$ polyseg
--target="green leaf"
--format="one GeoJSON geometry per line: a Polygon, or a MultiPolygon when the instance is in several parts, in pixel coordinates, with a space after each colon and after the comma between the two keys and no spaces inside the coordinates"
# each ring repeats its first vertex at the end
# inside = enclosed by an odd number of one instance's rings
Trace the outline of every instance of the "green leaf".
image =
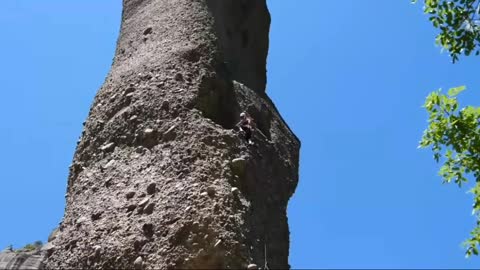
{"type": "Polygon", "coordinates": [[[456,96],[467,88],[463,86],[453,88],[448,91],[448,95],[443,94],[439,91],[432,92],[426,99],[425,107],[429,115],[428,126],[423,135],[420,145],[421,148],[431,147],[435,161],[439,163],[443,163],[438,173],[442,177],[443,183],[449,183],[453,182],[461,188],[465,186],[471,176],[475,176],[476,186],[469,191],[474,195],[474,202],[472,205],[474,215],[477,220],[477,226],[472,230],[470,239],[466,241],[466,256],[478,255],[480,244],[480,120],[480,107],[467,106],[458,111],[459,106],[456,96]]]}
{"type": "Polygon", "coordinates": [[[450,97],[454,97],[456,96],[466,89],[466,87],[464,86],[461,86],[457,87],[449,89],[448,94],[450,97]]]}

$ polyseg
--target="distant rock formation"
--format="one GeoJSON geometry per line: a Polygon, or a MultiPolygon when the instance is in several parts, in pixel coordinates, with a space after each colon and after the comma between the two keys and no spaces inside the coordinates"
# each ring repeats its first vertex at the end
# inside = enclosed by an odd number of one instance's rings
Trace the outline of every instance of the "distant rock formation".
{"type": "Polygon", "coordinates": [[[43,269],[43,263],[45,256],[45,254],[39,250],[31,251],[15,251],[7,249],[0,253],[0,269],[43,269]]]}
{"type": "Polygon", "coordinates": [[[153,269],[196,268],[208,269],[264,267],[266,261],[270,268],[288,268],[289,234],[286,211],[287,204],[297,185],[300,143],[285,123],[265,92],[266,78],[266,62],[270,16],[264,0],[124,0],[121,30],[113,65],[108,77],[96,96],[75,154],[68,181],[65,215],[60,225],[57,238],[52,241],[45,267],[54,269],[77,268],[153,269]],[[253,146],[248,144],[235,126],[242,111],[248,111],[257,123],[253,146]]]}
{"type": "Polygon", "coordinates": [[[53,247],[51,243],[56,237],[57,230],[54,230],[49,237],[49,242],[43,246],[41,242],[37,242],[33,244],[30,244],[21,249],[15,250],[11,247],[7,248],[0,253],[0,269],[10,270],[11,269],[44,269],[44,264],[45,258],[51,254],[53,247]]]}

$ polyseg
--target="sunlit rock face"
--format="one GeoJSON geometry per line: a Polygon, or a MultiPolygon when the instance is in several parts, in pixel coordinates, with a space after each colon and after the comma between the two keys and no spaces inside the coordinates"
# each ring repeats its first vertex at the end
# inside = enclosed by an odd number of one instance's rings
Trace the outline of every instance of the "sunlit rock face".
{"type": "Polygon", "coordinates": [[[12,250],[5,250],[0,253],[0,269],[43,269],[43,262],[46,254],[38,250],[39,251],[18,251],[16,252],[12,250]]]}
{"type": "Polygon", "coordinates": [[[69,175],[65,214],[46,260],[46,268],[117,268],[156,269],[190,268],[194,269],[246,268],[253,263],[262,268],[267,261],[270,268],[288,268],[289,234],[286,212],[287,204],[298,182],[299,141],[284,122],[265,92],[266,78],[266,62],[270,16],[264,0],[124,0],[121,30],[111,71],[95,98],[76,151],[69,175]],[[253,139],[255,145],[250,145],[235,127],[241,111],[246,111],[255,119],[257,126],[253,139]]]}

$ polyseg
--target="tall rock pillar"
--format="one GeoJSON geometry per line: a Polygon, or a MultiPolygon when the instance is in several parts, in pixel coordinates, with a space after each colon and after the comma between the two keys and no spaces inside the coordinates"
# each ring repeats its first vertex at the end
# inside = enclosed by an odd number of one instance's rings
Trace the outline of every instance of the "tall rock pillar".
{"type": "Polygon", "coordinates": [[[126,268],[149,269],[198,268],[244,268],[253,263],[262,267],[267,260],[270,268],[288,268],[289,234],[286,211],[287,204],[297,185],[300,143],[287,126],[265,93],[266,77],[266,62],[270,16],[264,0],[124,0],[121,29],[114,61],[110,72],[93,103],[74,157],[68,181],[65,215],[53,242],[46,262],[48,268],[126,268]],[[248,111],[258,124],[251,146],[235,128],[241,111],[248,111]]]}

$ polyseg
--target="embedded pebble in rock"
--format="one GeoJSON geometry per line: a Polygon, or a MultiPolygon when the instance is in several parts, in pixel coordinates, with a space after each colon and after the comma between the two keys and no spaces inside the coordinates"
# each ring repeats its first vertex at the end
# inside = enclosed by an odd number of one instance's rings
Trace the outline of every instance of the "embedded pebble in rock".
{"type": "Polygon", "coordinates": [[[153,234],[153,224],[149,223],[147,223],[142,226],[143,233],[148,237],[151,237],[153,234]]]}
{"type": "Polygon", "coordinates": [[[152,214],[154,209],[155,205],[154,203],[151,203],[145,207],[143,211],[144,213],[148,215],[152,214]]]}
{"type": "Polygon", "coordinates": [[[135,191],[130,191],[126,193],[126,198],[129,199],[133,198],[135,195],[135,191]]]}
{"type": "Polygon", "coordinates": [[[137,205],[129,205],[127,208],[127,212],[131,212],[135,210],[137,207],[137,205]]]}
{"type": "Polygon", "coordinates": [[[159,107],[163,110],[168,110],[169,108],[169,104],[168,100],[164,100],[162,103],[161,107],[159,107]]]}
{"type": "Polygon", "coordinates": [[[152,33],[153,30],[152,27],[150,27],[146,29],[143,33],[144,35],[148,35],[152,33]]]}
{"type": "Polygon", "coordinates": [[[100,219],[103,212],[101,211],[97,211],[99,212],[94,212],[91,216],[91,220],[95,221],[100,219]]]}
{"type": "Polygon", "coordinates": [[[97,259],[101,254],[102,248],[100,248],[102,247],[97,245],[95,246],[94,247],[94,255],[97,259]]]}
{"type": "Polygon", "coordinates": [[[142,269],[143,267],[143,260],[141,256],[139,256],[139,258],[138,256],[134,262],[134,269],[142,269]]]}
{"type": "Polygon", "coordinates": [[[124,92],[125,97],[126,96],[133,93],[135,90],[135,88],[131,87],[127,88],[124,92]]]}
{"type": "Polygon", "coordinates": [[[144,207],[148,203],[150,199],[148,198],[146,198],[144,199],[138,203],[139,208],[140,207],[144,207]]]}
{"type": "Polygon", "coordinates": [[[134,115],[130,117],[129,120],[130,121],[134,121],[139,118],[138,117],[137,115],[136,115],[134,115]]]}
{"type": "Polygon", "coordinates": [[[165,132],[163,136],[164,140],[169,141],[173,140],[174,138],[175,140],[176,134],[175,130],[177,127],[178,126],[174,125],[172,126],[165,132]]]}
{"type": "Polygon", "coordinates": [[[174,78],[176,81],[183,81],[183,75],[181,73],[177,73],[174,78]]]}
{"type": "Polygon", "coordinates": [[[151,195],[155,193],[156,191],[156,183],[150,183],[147,187],[147,194],[151,195]]]}
{"type": "Polygon", "coordinates": [[[112,151],[115,147],[115,143],[111,142],[113,143],[109,143],[101,147],[100,150],[105,151],[112,151]]]}
{"type": "Polygon", "coordinates": [[[113,166],[115,164],[115,160],[112,160],[108,162],[104,167],[106,169],[113,166]]]}
{"type": "Polygon", "coordinates": [[[150,128],[148,128],[144,130],[144,135],[147,136],[151,136],[154,132],[154,130],[150,128]]]}
{"type": "Polygon", "coordinates": [[[213,186],[209,186],[207,189],[207,191],[208,195],[212,197],[215,196],[216,191],[214,187],[213,186]]]}
{"type": "Polygon", "coordinates": [[[87,221],[89,219],[83,216],[81,217],[76,220],[76,224],[80,225],[81,224],[87,221]]]}

